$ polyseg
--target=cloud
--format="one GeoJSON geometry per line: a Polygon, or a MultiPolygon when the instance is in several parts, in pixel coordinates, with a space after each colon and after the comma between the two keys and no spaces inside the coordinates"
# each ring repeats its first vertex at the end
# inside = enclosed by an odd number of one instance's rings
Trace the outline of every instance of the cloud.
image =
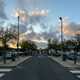
{"type": "MultiPolygon", "coordinates": [[[[80,33],[80,24],[75,22],[72,22],[68,19],[70,18],[64,18],[63,21],[63,31],[65,36],[73,36],[77,33],[80,33]]],[[[59,33],[61,28],[60,25],[59,23],[59,25],[59,33]]]]}
{"type": "Polygon", "coordinates": [[[16,6],[22,9],[25,9],[26,7],[27,5],[27,7],[31,6],[35,6],[35,3],[38,4],[36,3],[41,1],[39,0],[16,0],[16,6]]]}
{"type": "Polygon", "coordinates": [[[20,17],[20,21],[24,23],[28,23],[27,22],[29,18],[28,11],[24,9],[21,9],[17,8],[13,10],[12,16],[15,17],[21,16],[20,17]]]}
{"type": "Polygon", "coordinates": [[[38,33],[34,32],[34,30],[32,26],[28,28],[27,31],[20,35],[21,40],[40,40],[40,35],[38,33]]]}
{"type": "Polygon", "coordinates": [[[32,16],[48,16],[48,10],[41,9],[41,10],[37,8],[33,10],[30,14],[32,16]]]}
{"type": "Polygon", "coordinates": [[[47,33],[46,30],[47,32],[48,27],[49,26],[43,23],[46,21],[46,20],[49,13],[50,12],[46,9],[42,9],[36,8],[29,10],[28,9],[24,7],[27,1],[32,2],[34,1],[32,0],[17,0],[17,2],[19,6],[20,7],[16,6],[19,8],[15,9],[14,13],[15,12],[14,14],[17,15],[19,15],[21,19],[23,22],[24,23],[26,24],[27,22],[27,31],[20,35],[20,38],[23,39],[27,39],[39,42],[46,42],[47,40],[46,41],[47,37],[50,38],[51,38],[51,36],[53,37],[53,33],[47,33]],[[37,32],[36,32],[34,27],[36,27],[37,32]],[[52,35],[50,36],[49,34],[50,34],[52,35]]]}
{"type": "MultiPolygon", "coordinates": [[[[27,30],[27,28],[25,24],[21,24],[20,22],[19,26],[19,30],[20,34],[25,33],[27,30]]],[[[8,25],[8,29],[9,27],[11,32],[16,32],[17,34],[18,29],[17,25],[13,24],[8,24],[7,27],[8,25]]]]}
{"type": "Polygon", "coordinates": [[[55,32],[45,32],[41,33],[41,36],[45,39],[43,40],[53,39],[57,39],[57,32],[53,31],[55,32]]]}
{"type": "Polygon", "coordinates": [[[41,25],[44,30],[48,28],[48,25],[44,23],[39,24],[41,25]]]}
{"type": "Polygon", "coordinates": [[[45,9],[39,10],[41,9],[37,9],[30,11],[29,11],[25,9],[20,9],[18,8],[14,10],[12,14],[12,15],[16,17],[19,16],[20,16],[20,20],[24,23],[33,24],[39,23],[45,20],[45,19],[48,15],[48,10],[43,10],[45,9]]]}
{"type": "Polygon", "coordinates": [[[57,39],[57,32],[49,32],[51,31],[47,32],[46,31],[44,32],[38,33],[34,32],[34,30],[32,26],[28,28],[26,32],[20,35],[20,37],[21,39],[19,40],[31,40],[38,43],[47,43],[48,39],[57,39]]]}
{"type": "Polygon", "coordinates": [[[80,24],[74,23],[75,22],[71,22],[69,23],[64,23],[64,29],[63,30],[65,35],[74,35],[78,32],[80,31],[80,24]]]}
{"type": "Polygon", "coordinates": [[[48,10],[42,9],[37,9],[39,8],[35,9],[29,12],[30,20],[29,18],[29,23],[33,24],[40,23],[40,24],[44,22],[47,18],[48,14],[48,10]]]}
{"type": "Polygon", "coordinates": [[[7,17],[5,13],[5,0],[0,0],[0,18],[5,19],[7,19],[7,17]]]}

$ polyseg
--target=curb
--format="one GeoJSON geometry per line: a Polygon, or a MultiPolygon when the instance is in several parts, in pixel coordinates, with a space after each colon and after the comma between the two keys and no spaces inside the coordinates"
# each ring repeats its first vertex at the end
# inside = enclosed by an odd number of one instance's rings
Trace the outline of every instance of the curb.
{"type": "MultiPolygon", "coordinates": [[[[32,57],[30,56],[27,57],[21,61],[17,63],[11,64],[4,64],[0,65],[0,68],[11,68],[12,66],[12,68],[17,66],[21,64],[27,60],[28,60],[29,63],[29,59],[32,57]]],[[[15,62],[16,62],[16,61],[15,60],[15,62]]]]}
{"type": "Polygon", "coordinates": [[[67,66],[66,62],[64,62],[60,63],[60,62],[56,60],[51,57],[50,58],[49,56],[50,60],[55,61],[59,64],[66,68],[76,68],[80,67],[79,65],[75,65],[73,64],[72,66],[68,64],[67,66]]]}

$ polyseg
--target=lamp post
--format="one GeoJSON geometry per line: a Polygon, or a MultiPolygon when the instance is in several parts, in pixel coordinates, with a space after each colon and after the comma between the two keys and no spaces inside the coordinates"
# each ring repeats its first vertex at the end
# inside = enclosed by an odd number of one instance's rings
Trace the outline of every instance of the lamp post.
{"type": "MultiPolygon", "coordinates": [[[[59,18],[61,22],[61,43],[63,47],[63,22],[62,17],[59,17],[59,18]]],[[[63,51],[63,48],[62,49],[63,51]]]]}
{"type": "Polygon", "coordinates": [[[19,50],[19,21],[20,17],[18,16],[17,15],[18,19],[18,28],[17,39],[17,50],[19,50]]]}
{"type": "MultiPolygon", "coordinates": [[[[62,17],[59,17],[59,19],[61,22],[61,46],[62,44],[61,48],[63,52],[63,39],[64,41],[63,36],[63,21],[62,17]]],[[[63,58],[63,61],[65,61],[65,59],[66,55],[64,54],[62,54],[63,58]]]]}

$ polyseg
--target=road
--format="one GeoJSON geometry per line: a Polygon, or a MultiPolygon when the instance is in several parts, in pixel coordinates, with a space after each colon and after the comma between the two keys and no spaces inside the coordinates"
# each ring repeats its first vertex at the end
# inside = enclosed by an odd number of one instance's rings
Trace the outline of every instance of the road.
{"type": "Polygon", "coordinates": [[[11,71],[7,73],[7,74],[0,78],[0,80],[79,80],[73,75],[71,74],[73,73],[71,73],[66,69],[59,64],[57,62],[53,61],[46,56],[37,56],[39,57],[35,56],[31,58],[23,63],[19,65],[11,71]]]}

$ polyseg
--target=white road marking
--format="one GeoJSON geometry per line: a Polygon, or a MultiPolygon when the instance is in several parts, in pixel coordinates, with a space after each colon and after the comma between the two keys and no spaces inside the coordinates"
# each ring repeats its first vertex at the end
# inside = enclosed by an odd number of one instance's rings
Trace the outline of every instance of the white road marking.
{"type": "Polygon", "coordinates": [[[5,74],[4,73],[0,73],[0,77],[3,77],[5,74]]]}
{"type": "Polygon", "coordinates": [[[8,72],[12,71],[12,69],[0,69],[0,72],[8,72]]]}
{"type": "Polygon", "coordinates": [[[77,74],[78,73],[79,75],[80,71],[78,70],[71,70],[70,72],[74,74],[77,74]]]}
{"type": "Polygon", "coordinates": [[[77,75],[78,78],[80,78],[80,75],[77,75]]]}

